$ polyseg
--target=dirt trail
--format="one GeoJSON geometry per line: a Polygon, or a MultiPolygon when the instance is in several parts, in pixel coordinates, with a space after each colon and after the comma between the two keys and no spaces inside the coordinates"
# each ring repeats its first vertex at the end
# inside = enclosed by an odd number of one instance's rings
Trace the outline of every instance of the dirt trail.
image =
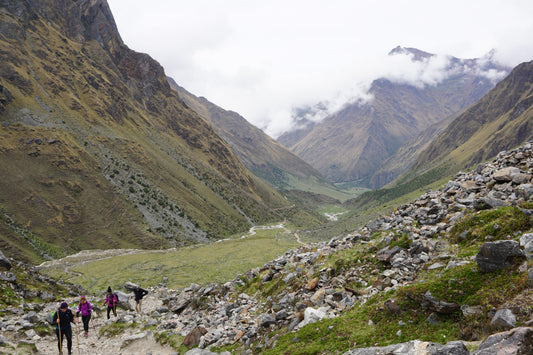
{"type": "MultiPolygon", "coordinates": [[[[137,354],[168,355],[177,353],[176,351],[168,346],[163,346],[155,341],[154,337],[149,335],[139,340],[128,342],[123,339],[144,332],[139,328],[127,328],[121,333],[114,337],[102,336],[98,336],[100,329],[105,325],[116,322],[119,318],[125,314],[134,314],[132,312],[121,309],[117,309],[117,319],[112,314],[110,320],[107,320],[105,309],[99,313],[93,312],[93,317],[90,324],[89,333],[87,339],[83,335],[83,326],[80,316],[78,325],[72,324],[73,336],[72,355],[107,355],[112,354],[116,355],[137,354]],[[78,330],[78,337],[75,336],[78,330]]],[[[57,338],[55,334],[43,337],[35,343],[39,354],[47,355],[58,354],[57,338]]],[[[140,317],[145,319],[140,320],[138,315],[136,319],[139,323],[144,323],[154,311],[162,306],[160,298],[149,293],[143,300],[143,313],[140,317]]],[[[90,302],[101,307],[103,301],[96,298],[91,298],[90,302]]],[[[63,354],[67,354],[67,345],[65,339],[64,344],[63,354]]],[[[68,303],[72,306],[77,306],[77,300],[68,303]]],[[[130,300],[129,304],[133,306],[134,301],[130,300]]]]}

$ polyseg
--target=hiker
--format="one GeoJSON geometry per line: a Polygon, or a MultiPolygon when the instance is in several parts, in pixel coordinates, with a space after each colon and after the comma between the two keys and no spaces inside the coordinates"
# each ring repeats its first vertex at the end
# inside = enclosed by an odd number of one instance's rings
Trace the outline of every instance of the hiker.
{"type": "Polygon", "coordinates": [[[91,316],[92,310],[91,305],[88,301],[85,296],[82,295],[80,298],[80,301],[78,305],[77,310],[76,316],[79,316],[81,314],[84,330],[84,337],[88,337],[89,326],[89,322],[91,318],[91,316]]]}
{"type": "Polygon", "coordinates": [[[66,338],[67,342],[68,355],[72,354],[71,350],[72,348],[72,329],[70,323],[76,323],[76,320],[72,311],[68,308],[68,304],[66,302],[62,302],[58,310],[54,314],[52,318],[56,324],[56,334],[58,339],[58,343],[59,353],[62,354],[63,336],[67,337],[66,338]]]}
{"type": "Polygon", "coordinates": [[[149,292],[137,286],[134,290],[135,297],[135,301],[136,303],[135,308],[138,313],[142,313],[141,309],[142,305],[142,300],[145,295],[149,292]]]}
{"type": "Polygon", "coordinates": [[[114,316],[117,317],[116,308],[116,307],[118,303],[118,298],[115,293],[114,295],[112,292],[111,287],[108,287],[107,292],[106,298],[104,303],[104,307],[107,303],[107,319],[110,319],[110,312],[113,311],[114,316]]]}

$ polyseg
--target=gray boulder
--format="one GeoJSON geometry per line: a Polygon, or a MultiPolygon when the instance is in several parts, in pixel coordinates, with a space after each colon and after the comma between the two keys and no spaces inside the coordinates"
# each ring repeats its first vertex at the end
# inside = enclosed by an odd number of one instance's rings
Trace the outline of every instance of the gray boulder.
{"type": "Polygon", "coordinates": [[[533,354],[533,328],[529,327],[519,327],[512,330],[491,335],[481,344],[478,350],[473,353],[473,355],[492,355],[496,354],[515,355],[520,355],[533,354]]]}
{"type": "Polygon", "coordinates": [[[516,324],[516,318],[512,311],[506,308],[505,309],[501,309],[496,312],[492,320],[491,321],[491,326],[495,328],[499,328],[508,329],[514,328],[516,324]]]}
{"type": "Polygon", "coordinates": [[[196,348],[186,352],[185,355],[218,355],[220,354],[204,349],[196,348]]]}
{"type": "Polygon", "coordinates": [[[533,233],[525,233],[527,234],[523,234],[520,238],[520,244],[523,248],[524,246],[524,251],[528,260],[533,258],[533,233]]]}
{"type": "Polygon", "coordinates": [[[30,312],[25,315],[24,315],[23,319],[24,319],[33,324],[37,323],[39,322],[39,318],[36,312],[34,311],[30,311],[30,312]]]}
{"type": "Polygon", "coordinates": [[[171,299],[168,304],[168,309],[172,312],[179,314],[190,304],[191,300],[187,293],[183,292],[182,292],[177,299],[171,299]]]}
{"type": "MultiPolygon", "coordinates": [[[[129,298],[133,296],[133,294],[129,294],[119,291],[115,291],[114,294],[116,294],[118,296],[119,300],[119,305],[127,305],[129,302],[129,298]]],[[[132,307],[127,307],[127,306],[125,307],[130,308],[132,307]]]]}
{"type": "Polygon", "coordinates": [[[391,248],[388,246],[376,252],[376,258],[381,261],[383,262],[390,263],[391,258],[396,254],[400,252],[405,249],[398,246],[395,246],[391,248]]]}
{"type": "Polygon", "coordinates": [[[500,183],[508,182],[512,181],[515,176],[519,174],[520,174],[520,169],[519,169],[515,167],[507,167],[502,169],[501,169],[494,172],[493,176],[494,180],[495,180],[500,183]]]}
{"type": "Polygon", "coordinates": [[[149,333],[147,332],[143,332],[141,333],[125,336],[123,337],[122,341],[121,348],[123,348],[134,342],[147,338],[149,335],[149,333]]]}
{"type": "Polygon", "coordinates": [[[276,323],[276,319],[275,319],[270,315],[266,314],[260,317],[260,326],[264,328],[268,328],[271,325],[275,325],[276,323]]]}
{"type": "Polygon", "coordinates": [[[533,184],[523,184],[519,186],[515,189],[515,190],[518,196],[524,198],[526,201],[533,197],[533,184]]]}
{"type": "Polygon", "coordinates": [[[527,259],[518,242],[511,240],[502,240],[504,241],[488,242],[483,244],[475,258],[481,272],[491,272],[512,266],[516,259],[527,259]]]}
{"type": "Polygon", "coordinates": [[[128,281],[124,285],[124,289],[125,287],[128,291],[132,291],[134,290],[138,287],[140,287],[136,284],[128,281]]]}
{"type": "Polygon", "coordinates": [[[16,276],[11,272],[0,272],[0,280],[12,283],[16,281],[16,276]]]}

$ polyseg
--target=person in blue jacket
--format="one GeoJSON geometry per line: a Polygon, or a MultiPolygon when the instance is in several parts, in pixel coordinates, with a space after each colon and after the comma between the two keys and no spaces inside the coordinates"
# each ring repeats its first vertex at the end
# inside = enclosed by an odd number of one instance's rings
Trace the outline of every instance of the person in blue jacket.
{"type": "Polygon", "coordinates": [[[141,306],[142,308],[142,300],[145,295],[149,292],[137,286],[134,290],[134,298],[136,303],[135,308],[138,313],[142,313],[141,306]]]}
{"type": "Polygon", "coordinates": [[[68,304],[65,302],[63,302],[58,309],[54,314],[52,318],[56,327],[56,333],[58,340],[58,344],[59,352],[62,353],[63,341],[63,337],[65,337],[67,341],[68,354],[71,355],[72,345],[72,332],[71,323],[76,323],[76,320],[72,311],[68,308],[68,304]]]}

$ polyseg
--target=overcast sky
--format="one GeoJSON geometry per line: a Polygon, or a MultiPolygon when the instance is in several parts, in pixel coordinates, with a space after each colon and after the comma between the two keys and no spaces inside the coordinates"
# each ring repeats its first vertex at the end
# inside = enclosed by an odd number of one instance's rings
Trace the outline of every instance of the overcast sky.
{"type": "Polygon", "coordinates": [[[275,137],[291,127],[291,110],[296,107],[315,104],[319,101],[341,102],[363,95],[372,79],[383,76],[401,77],[416,81],[422,79],[425,84],[440,80],[433,73],[445,64],[443,59],[422,67],[414,67],[410,60],[392,59],[386,55],[396,46],[413,47],[436,54],[467,58],[483,57],[492,49],[496,49],[496,58],[504,64],[513,66],[533,59],[533,1],[529,0],[444,0],[201,0],[108,0],[122,38],[131,49],[151,55],[177,83],[196,95],[201,96],[226,109],[236,111],[265,132],[275,137]]]}

